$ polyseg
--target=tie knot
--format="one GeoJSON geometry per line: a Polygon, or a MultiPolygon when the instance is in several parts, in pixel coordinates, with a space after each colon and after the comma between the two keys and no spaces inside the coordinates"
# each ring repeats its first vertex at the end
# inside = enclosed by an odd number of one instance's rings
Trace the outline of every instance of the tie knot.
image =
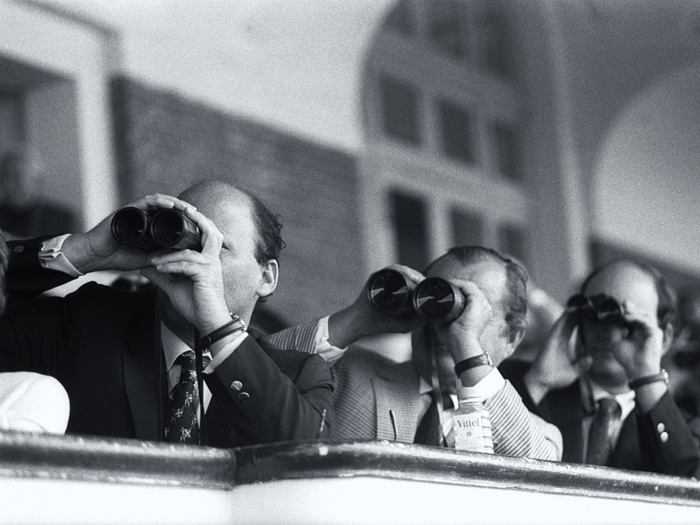
{"type": "Polygon", "coordinates": [[[192,367],[194,370],[195,364],[195,356],[194,351],[188,350],[179,355],[175,360],[175,364],[178,364],[184,368],[187,367],[192,367]]]}
{"type": "Polygon", "coordinates": [[[621,415],[621,408],[618,402],[614,398],[610,397],[606,397],[598,400],[598,411],[613,418],[619,418],[621,415]]]}
{"type": "Polygon", "coordinates": [[[181,366],[180,380],[187,379],[191,380],[192,382],[196,382],[196,376],[195,355],[193,351],[186,351],[178,356],[174,363],[181,366]]]}

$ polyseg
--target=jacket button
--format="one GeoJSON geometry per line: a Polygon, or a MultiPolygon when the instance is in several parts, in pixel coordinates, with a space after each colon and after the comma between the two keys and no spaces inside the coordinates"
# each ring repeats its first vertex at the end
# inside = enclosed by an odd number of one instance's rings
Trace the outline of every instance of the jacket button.
{"type": "Polygon", "coordinates": [[[230,388],[236,391],[240,391],[242,388],[242,383],[239,381],[233,381],[230,386],[232,387],[230,388]]]}
{"type": "Polygon", "coordinates": [[[668,433],[666,432],[662,432],[659,437],[659,438],[662,443],[666,443],[668,441],[669,437],[668,433]]]}
{"type": "Polygon", "coordinates": [[[664,423],[658,423],[657,427],[657,431],[659,434],[665,431],[665,427],[664,423]]]}
{"type": "Polygon", "coordinates": [[[248,400],[250,397],[250,395],[246,392],[241,392],[238,396],[239,401],[243,403],[248,401],[248,400]]]}
{"type": "Polygon", "coordinates": [[[13,247],[13,252],[18,253],[22,253],[24,250],[25,249],[23,245],[17,245],[13,247]]]}

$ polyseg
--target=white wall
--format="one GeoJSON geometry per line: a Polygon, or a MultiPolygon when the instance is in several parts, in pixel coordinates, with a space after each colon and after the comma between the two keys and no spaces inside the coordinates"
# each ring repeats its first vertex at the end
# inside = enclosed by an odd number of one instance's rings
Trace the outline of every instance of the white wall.
{"type": "Polygon", "coordinates": [[[108,84],[111,61],[112,36],[96,29],[20,2],[3,0],[0,4],[0,55],[32,69],[43,71],[64,80],[53,84],[28,84],[28,134],[30,142],[42,147],[42,155],[49,166],[56,165],[62,174],[52,183],[59,194],[70,199],[72,195],[78,205],[83,205],[83,220],[86,226],[92,226],[117,205],[117,198],[111,134],[112,129],[108,84]]]}
{"type": "Polygon", "coordinates": [[[170,90],[228,112],[244,116],[346,151],[356,151],[362,144],[361,106],[359,89],[366,49],[383,14],[395,0],[208,0],[197,5],[181,0],[140,1],[132,0],[111,0],[107,2],[91,2],[87,0],[40,0],[44,4],[61,6],[111,25],[121,33],[123,44],[123,70],[130,76],[155,86],[170,90]]]}
{"type": "Polygon", "coordinates": [[[592,216],[593,232],[597,237],[643,253],[700,274],[700,124],[700,98],[697,93],[700,82],[700,61],[694,65],[665,77],[631,100],[612,126],[602,146],[593,186],[595,208],[592,216]]]}

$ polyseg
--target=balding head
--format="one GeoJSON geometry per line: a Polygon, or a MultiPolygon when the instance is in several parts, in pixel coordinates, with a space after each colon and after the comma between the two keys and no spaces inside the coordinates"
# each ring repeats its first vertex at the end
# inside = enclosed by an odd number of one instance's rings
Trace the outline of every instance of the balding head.
{"type": "Polygon", "coordinates": [[[179,195],[180,199],[196,207],[198,211],[212,221],[223,235],[220,257],[227,304],[231,312],[236,313],[248,321],[257,302],[271,294],[276,287],[278,276],[278,263],[277,259],[282,243],[280,232],[281,225],[277,219],[262,203],[258,198],[228,183],[219,181],[203,181],[188,188],[179,195]]]}
{"type": "MultiPolygon", "coordinates": [[[[196,207],[204,214],[216,222],[213,217],[217,214],[219,209],[234,206],[244,207],[248,209],[256,231],[255,243],[256,247],[255,257],[259,263],[263,264],[271,260],[279,260],[281,250],[284,246],[284,242],[281,236],[282,225],[278,215],[273,214],[267,207],[262,200],[253,194],[244,191],[226,182],[220,181],[202,181],[184,190],[178,197],[196,207]]],[[[221,230],[221,225],[217,225],[221,230]]]]}
{"type": "Polygon", "coordinates": [[[604,293],[613,297],[620,302],[630,299],[632,294],[639,300],[645,297],[650,301],[654,301],[657,320],[660,327],[664,328],[672,322],[675,314],[677,301],[675,292],[667,283],[659,271],[650,265],[627,259],[618,259],[599,267],[588,276],[581,286],[581,294],[592,295],[596,293],[604,293]]]}

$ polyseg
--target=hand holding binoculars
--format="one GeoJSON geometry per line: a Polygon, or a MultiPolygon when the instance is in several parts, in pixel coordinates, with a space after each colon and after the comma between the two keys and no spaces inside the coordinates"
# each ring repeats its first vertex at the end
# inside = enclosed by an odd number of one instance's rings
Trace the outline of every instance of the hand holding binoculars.
{"type": "Polygon", "coordinates": [[[180,211],[175,209],[163,209],[144,210],[134,207],[125,207],[116,212],[111,223],[111,230],[113,238],[120,244],[148,249],[169,248],[174,250],[187,249],[201,250],[201,234],[197,225],[180,211]]]}
{"type": "Polygon", "coordinates": [[[461,290],[447,280],[437,277],[431,277],[427,278],[416,285],[397,270],[390,269],[383,269],[371,275],[368,281],[366,289],[368,301],[377,310],[390,314],[401,314],[414,312],[431,322],[450,322],[459,316],[465,307],[465,299],[461,290]]]}
{"type": "Polygon", "coordinates": [[[591,296],[587,296],[582,294],[578,294],[571,297],[567,303],[567,308],[581,321],[586,320],[602,324],[613,325],[626,325],[621,306],[617,300],[605,294],[596,294],[591,296]]]}

